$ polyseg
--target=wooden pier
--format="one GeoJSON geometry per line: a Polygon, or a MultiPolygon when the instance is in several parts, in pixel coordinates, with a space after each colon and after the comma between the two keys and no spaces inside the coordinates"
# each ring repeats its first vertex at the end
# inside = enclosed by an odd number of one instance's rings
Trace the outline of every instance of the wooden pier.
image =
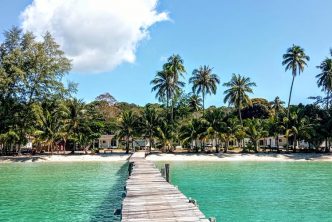
{"type": "Polygon", "coordinates": [[[126,184],[126,196],[123,201],[122,210],[122,222],[169,222],[173,221],[190,222],[207,222],[211,220],[205,218],[204,214],[199,210],[197,206],[190,202],[188,198],[183,194],[174,186],[167,182],[161,175],[159,171],[152,162],[145,160],[145,152],[135,152],[130,159],[133,164],[132,170],[126,184]]]}

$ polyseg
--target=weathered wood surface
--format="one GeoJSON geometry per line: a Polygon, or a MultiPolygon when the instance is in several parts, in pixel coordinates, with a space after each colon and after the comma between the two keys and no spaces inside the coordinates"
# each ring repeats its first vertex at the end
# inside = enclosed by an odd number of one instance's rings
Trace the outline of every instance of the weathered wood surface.
{"type": "Polygon", "coordinates": [[[193,204],[189,202],[188,198],[184,195],[174,186],[166,182],[159,171],[152,162],[146,160],[144,152],[135,152],[130,159],[130,161],[135,163],[132,172],[127,181],[126,188],[127,193],[122,205],[122,222],[169,222],[173,221],[190,222],[208,222],[209,220],[205,218],[204,214],[193,204]]]}

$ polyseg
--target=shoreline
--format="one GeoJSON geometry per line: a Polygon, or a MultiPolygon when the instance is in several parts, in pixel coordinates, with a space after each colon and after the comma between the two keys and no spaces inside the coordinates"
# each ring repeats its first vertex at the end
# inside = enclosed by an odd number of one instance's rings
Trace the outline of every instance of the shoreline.
{"type": "MultiPolygon", "coordinates": [[[[214,162],[235,162],[242,161],[265,162],[284,162],[315,161],[332,162],[332,154],[301,153],[280,154],[272,153],[253,153],[249,154],[235,153],[220,153],[218,154],[214,153],[210,154],[198,153],[153,153],[146,156],[147,160],[155,162],[162,161],[186,161],[203,162],[207,161],[214,162]]],[[[57,154],[51,155],[21,156],[0,156],[0,163],[17,163],[50,162],[68,162],[66,163],[75,162],[109,162],[126,161],[130,158],[131,154],[119,153],[114,153],[110,154],[98,154],[90,155],[92,154],[70,155],[57,154]]]]}
{"type": "Polygon", "coordinates": [[[114,154],[96,154],[92,155],[88,154],[80,155],[65,155],[59,154],[49,155],[21,156],[0,156],[0,164],[3,163],[23,163],[44,162],[64,162],[68,163],[73,162],[108,162],[127,161],[131,155],[129,154],[116,153],[114,154]]]}
{"type": "Polygon", "coordinates": [[[220,162],[231,162],[242,161],[271,162],[275,161],[284,162],[289,161],[287,162],[310,161],[317,161],[332,162],[332,155],[330,154],[303,153],[279,154],[273,153],[269,154],[265,153],[247,154],[237,153],[229,153],[225,154],[225,153],[214,154],[178,153],[174,154],[164,153],[158,154],[151,154],[146,157],[147,160],[158,162],[156,161],[198,161],[205,162],[203,161],[220,162]]]}

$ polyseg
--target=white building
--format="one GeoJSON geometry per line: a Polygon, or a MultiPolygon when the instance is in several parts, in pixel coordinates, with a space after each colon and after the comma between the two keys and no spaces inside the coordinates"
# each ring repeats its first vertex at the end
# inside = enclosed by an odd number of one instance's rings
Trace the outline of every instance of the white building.
{"type": "Polygon", "coordinates": [[[98,147],[103,149],[107,148],[105,149],[112,148],[117,148],[118,146],[118,141],[115,137],[115,135],[102,135],[98,140],[98,147]]]}

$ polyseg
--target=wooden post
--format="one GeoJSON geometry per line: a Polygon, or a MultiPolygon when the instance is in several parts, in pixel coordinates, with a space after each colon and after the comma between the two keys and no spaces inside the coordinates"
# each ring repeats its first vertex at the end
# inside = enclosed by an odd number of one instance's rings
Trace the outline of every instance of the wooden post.
{"type": "Polygon", "coordinates": [[[165,177],[165,168],[161,168],[161,174],[164,179],[165,177]]]}
{"type": "Polygon", "coordinates": [[[133,168],[134,162],[129,162],[128,171],[129,177],[131,175],[133,168]]]}
{"type": "Polygon", "coordinates": [[[169,164],[165,164],[165,178],[167,182],[170,182],[169,176],[170,166],[169,164]]]}

